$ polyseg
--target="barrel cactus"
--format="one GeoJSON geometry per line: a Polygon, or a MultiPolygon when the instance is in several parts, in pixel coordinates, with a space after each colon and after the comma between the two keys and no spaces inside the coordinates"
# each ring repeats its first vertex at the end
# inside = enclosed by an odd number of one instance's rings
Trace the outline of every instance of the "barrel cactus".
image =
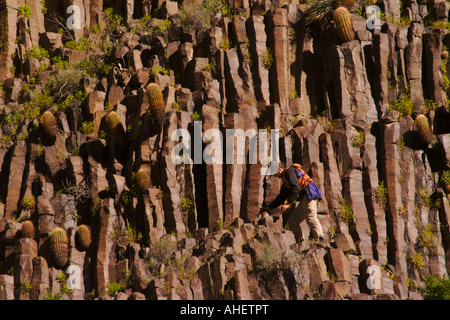
{"type": "Polygon", "coordinates": [[[139,189],[139,190],[143,191],[150,187],[150,177],[148,171],[143,168],[140,168],[136,173],[136,182],[139,189]]]}
{"type": "Polygon", "coordinates": [[[41,119],[41,123],[44,130],[49,136],[55,136],[57,133],[58,128],[57,127],[57,121],[53,113],[47,110],[42,114],[41,119]]]}
{"type": "Polygon", "coordinates": [[[80,225],[78,230],[76,233],[76,239],[77,247],[81,250],[79,251],[84,251],[88,249],[91,243],[91,231],[89,227],[89,226],[82,224],[84,225],[80,225]]]}
{"type": "Polygon", "coordinates": [[[321,33],[328,32],[332,21],[334,20],[338,35],[343,43],[354,39],[354,32],[350,12],[349,10],[354,6],[354,0],[309,0],[309,8],[305,11],[306,35],[310,38],[312,38],[315,31],[321,33]]]}
{"type": "Polygon", "coordinates": [[[125,132],[124,127],[117,112],[113,111],[111,111],[107,116],[107,124],[109,128],[115,143],[121,147],[127,147],[128,143],[125,132]]]}
{"type": "Polygon", "coordinates": [[[162,128],[164,122],[165,114],[165,104],[162,92],[159,86],[155,83],[150,83],[146,88],[147,95],[149,103],[150,112],[152,117],[154,126],[159,130],[162,128]]]}
{"type": "Polygon", "coordinates": [[[21,229],[23,238],[29,238],[33,239],[35,235],[35,228],[33,222],[29,220],[27,220],[22,223],[22,227],[21,229]]]}
{"type": "Polygon", "coordinates": [[[415,125],[420,137],[427,145],[431,143],[435,140],[434,135],[432,134],[428,120],[426,116],[422,114],[420,114],[416,117],[415,121],[415,125]]]}
{"type": "Polygon", "coordinates": [[[341,40],[341,41],[346,42],[353,40],[355,35],[351,18],[351,15],[348,9],[344,7],[338,7],[333,13],[333,17],[338,35],[341,40]]]}
{"type": "Polygon", "coordinates": [[[50,239],[50,248],[53,260],[56,267],[61,268],[65,266],[68,262],[69,244],[69,239],[65,230],[61,228],[56,227],[52,232],[50,239]]]}

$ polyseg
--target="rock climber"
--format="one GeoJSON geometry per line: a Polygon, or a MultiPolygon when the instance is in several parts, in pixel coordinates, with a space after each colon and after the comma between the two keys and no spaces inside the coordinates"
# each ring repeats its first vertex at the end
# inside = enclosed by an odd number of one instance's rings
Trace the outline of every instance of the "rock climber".
{"type": "Polygon", "coordinates": [[[305,219],[311,230],[312,239],[322,241],[324,237],[322,227],[318,219],[317,214],[318,201],[322,200],[322,194],[319,188],[314,182],[303,170],[300,164],[293,164],[287,168],[279,167],[276,176],[282,179],[282,186],[279,195],[267,206],[262,209],[266,211],[270,211],[281,205],[281,212],[286,214],[288,221],[289,228],[294,234],[297,241],[303,241],[302,231],[299,224],[305,219]]]}

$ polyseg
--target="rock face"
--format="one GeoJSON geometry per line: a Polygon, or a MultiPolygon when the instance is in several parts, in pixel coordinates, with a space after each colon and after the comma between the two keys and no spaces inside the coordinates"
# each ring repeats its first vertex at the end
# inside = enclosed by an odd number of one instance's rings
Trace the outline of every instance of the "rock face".
{"type": "Polygon", "coordinates": [[[449,189],[450,133],[448,51],[450,40],[447,30],[431,28],[422,21],[429,11],[438,19],[449,20],[448,2],[408,2],[400,13],[399,0],[382,0],[388,22],[383,21],[380,29],[371,30],[367,21],[351,9],[356,38],[341,44],[333,27],[326,34],[306,36],[302,18],[307,6],[296,1],[229,1],[231,14],[211,15],[211,25],[189,14],[191,1],[119,1],[106,11],[111,1],[64,1],[81,9],[81,28],[61,35],[53,18],[67,14],[56,1],[0,1],[0,299],[114,299],[119,300],[286,299],[421,299],[425,276],[448,276],[450,269],[450,220],[449,189]],[[260,210],[277,197],[282,183],[274,174],[274,161],[287,166],[298,162],[322,191],[318,217],[326,236],[322,244],[309,239],[308,223],[300,223],[305,240],[298,243],[279,207],[268,213],[260,210]],[[50,237],[55,227],[64,229],[69,237],[67,265],[56,267],[52,260],[50,237]],[[164,97],[165,121],[160,129],[154,125],[145,88],[152,82],[160,87],[164,97]],[[430,123],[433,143],[423,143],[413,121],[422,113],[430,123]],[[82,223],[90,228],[91,240],[87,249],[77,247],[75,234],[82,223]],[[57,133],[49,135],[40,120],[44,111],[50,111],[57,120],[57,133]],[[34,238],[23,238],[20,222],[30,219],[36,231],[34,238]],[[113,110],[117,115],[123,130],[113,131],[106,121],[113,110]],[[88,44],[82,30],[91,27],[88,44]],[[137,171],[146,172],[144,184],[137,171]],[[398,22],[407,15],[412,23],[398,22]]]}

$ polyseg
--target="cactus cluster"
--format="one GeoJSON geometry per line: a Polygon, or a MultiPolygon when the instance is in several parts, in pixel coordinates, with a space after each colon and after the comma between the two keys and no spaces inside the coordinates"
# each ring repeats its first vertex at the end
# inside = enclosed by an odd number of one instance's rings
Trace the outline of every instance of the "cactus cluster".
{"type": "Polygon", "coordinates": [[[434,135],[432,134],[428,120],[426,116],[422,114],[420,114],[416,117],[415,121],[415,125],[420,137],[427,145],[433,142],[435,139],[434,135]]]}
{"type": "Polygon", "coordinates": [[[80,225],[78,230],[76,233],[76,242],[77,246],[80,251],[84,251],[88,249],[91,243],[91,232],[89,226],[82,224],[84,225],[80,225]]]}
{"type": "Polygon", "coordinates": [[[41,123],[44,130],[49,136],[54,137],[57,133],[58,129],[57,125],[57,121],[53,113],[47,110],[42,114],[41,119],[41,123]]]}
{"type": "Polygon", "coordinates": [[[124,128],[119,116],[116,111],[111,111],[107,116],[107,124],[114,140],[117,145],[121,147],[126,147],[128,146],[128,142],[124,128]]]}
{"type": "Polygon", "coordinates": [[[136,173],[136,182],[137,186],[140,191],[143,191],[150,187],[150,177],[148,171],[143,168],[140,168],[136,173]]]}
{"type": "Polygon", "coordinates": [[[33,222],[29,220],[27,220],[22,223],[22,227],[21,229],[23,238],[29,238],[33,239],[35,235],[35,228],[33,222]]]}
{"type": "Polygon", "coordinates": [[[69,239],[65,230],[61,228],[57,227],[52,231],[50,239],[50,248],[54,264],[56,267],[61,268],[65,266],[68,262],[69,244],[69,239]]]}
{"type": "Polygon", "coordinates": [[[149,107],[153,122],[156,129],[161,130],[163,126],[165,118],[165,104],[162,92],[159,86],[155,83],[151,83],[146,87],[146,91],[149,103],[149,107]]]}

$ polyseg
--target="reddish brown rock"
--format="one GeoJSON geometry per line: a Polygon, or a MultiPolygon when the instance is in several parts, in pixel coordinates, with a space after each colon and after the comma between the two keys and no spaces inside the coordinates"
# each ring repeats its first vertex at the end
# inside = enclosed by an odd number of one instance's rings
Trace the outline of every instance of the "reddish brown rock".
{"type": "Polygon", "coordinates": [[[32,286],[33,270],[33,258],[37,257],[38,253],[37,243],[32,239],[27,238],[23,238],[18,241],[18,245],[16,253],[16,261],[14,269],[14,284],[15,288],[14,293],[15,299],[20,300],[29,300],[31,297],[31,290],[28,288],[32,286]]]}

